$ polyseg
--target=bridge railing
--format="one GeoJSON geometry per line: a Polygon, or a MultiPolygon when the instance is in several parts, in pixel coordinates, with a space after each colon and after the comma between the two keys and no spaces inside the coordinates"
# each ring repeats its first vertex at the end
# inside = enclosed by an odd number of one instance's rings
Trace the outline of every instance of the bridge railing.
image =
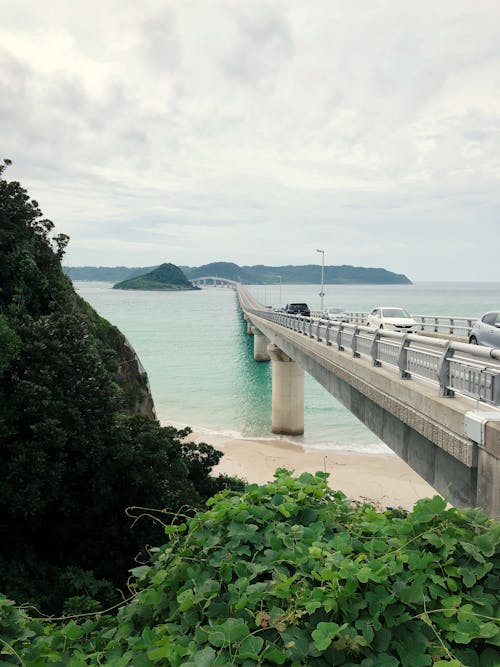
{"type": "MultiPolygon", "coordinates": [[[[418,328],[422,331],[454,335],[468,337],[477,317],[470,317],[431,315],[411,315],[417,324],[418,328]]],[[[369,313],[365,312],[359,312],[347,311],[345,314],[349,317],[349,323],[358,324],[366,324],[368,319],[369,313]]],[[[312,311],[311,314],[314,318],[324,318],[324,314],[320,311],[312,311]]]]}
{"type": "Polygon", "coordinates": [[[260,317],[324,343],[328,346],[336,346],[339,351],[350,350],[354,357],[369,358],[374,366],[387,366],[398,371],[401,378],[408,379],[415,377],[439,386],[440,396],[452,396],[456,393],[500,407],[500,350],[476,346],[447,340],[426,338],[417,334],[403,334],[386,330],[372,329],[360,324],[343,323],[291,315],[274,311],[257,309],[248,304],[244,307],[250,312],[260,317]]]}

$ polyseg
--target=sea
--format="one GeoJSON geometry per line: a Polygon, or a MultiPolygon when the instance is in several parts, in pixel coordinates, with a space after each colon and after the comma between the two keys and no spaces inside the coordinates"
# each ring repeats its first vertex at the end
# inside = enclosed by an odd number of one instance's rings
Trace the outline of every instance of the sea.
{"type": "MultiPolygon", "coordinates": [[[[305,374],[304,398],[305,402],[305,430],[302,436],[279,436],[271,434],[271,364],[253,361],[253,337],[248,335],[235,292],[228,288],[208,287],[198,291],[155,292],[113,290],[112,283],[75,281],[74,285],[80,295],[90,303],[100,315],[119,328],[132,344],[148,374],[157,416],[163,425],[189,426],[208,443],[221,437],[291,441],[308,449],[369,454],[388,454],[392,451],[311,377],[305,374]]],[[[476,317],[489,310],[500,308],[500,283],[420,282],[409,285],[325,285],[324,307],[338,307],[349,311],[366,312],[378,306],[402,306],[412,314],[476,317]]],[[[312,310],[320,310],[320,285],[248,285],[249,290],[264,304],[279,308],[290,302],[306,302],[312,310]]]]}

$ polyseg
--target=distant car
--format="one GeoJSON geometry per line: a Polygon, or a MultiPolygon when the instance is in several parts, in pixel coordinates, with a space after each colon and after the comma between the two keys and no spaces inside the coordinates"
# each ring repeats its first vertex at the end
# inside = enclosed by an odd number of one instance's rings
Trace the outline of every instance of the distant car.
{"type": "Polygon", "coordinates": [[[367,326],[375,328],[384,329],[406,333],[414,333],[417,329],[417,323],[406,310],[402,308],[390,307],[376,307],[368,314],[367,326]]]}
{"type": "Polygon", "coordinates": [[[469,336],[469,343],[477,345],[482,345],[491,347],[500,348],[500,311],[491,311],[484,314],[474,323],[469,336]]]}
{"type": "Polygon", "coordinates": [[[291,303],[286,305],[285,310],[287,314],[299,315],[303,316],[310,317],[310,309],[306,303],[291,303]]]}
{"type": "Polygon", "coordinates": [[[339,322],[349,322],[349,315],[341,308],[328,308],[324,311],[323,318],[328,319],[332,321],[339,322]]]}

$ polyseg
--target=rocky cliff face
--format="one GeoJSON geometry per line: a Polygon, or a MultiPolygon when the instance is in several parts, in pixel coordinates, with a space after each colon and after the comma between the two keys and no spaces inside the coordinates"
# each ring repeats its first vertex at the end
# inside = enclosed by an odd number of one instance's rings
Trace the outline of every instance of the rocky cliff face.
{"type": "Polygon", "coordinates": [[[144,414],[152,418],[156,418],[153,398],[151,392],[147,373],[134,349],[128,340],[122,334],[121,355],[122,360],[119,366],[117,373],[119,381],[129,396],[129,403],[128,408],[130,412],[144,414]]]}
{"type": "Polygon", "coordinates": [[[128,414],[140,413],[156,419],[153,399],[150,388],[147,373],[131,343],[118,328],[99,315],[87,302],[74,292],[78,307],[84,317],[98,347],[102,361],[114,381],[121,388],[121,409],[128,414]]]}
{"type": "Polygon", "coordinates": [[[41,428],[36,419],[31,423],[27,417],[17,423],[15,399],[18,391],[24,395],[33,394],[32,404],[53,411],[51,424],[64,430],[87,418],[91,412],[87,403],[102,394],[101,405],[105,405],[104,394],[109,395],[112,412],[141,413],[155,417],[154,407],[146,373],[132,347],[119,330],[103,318],[76,293],[70,280],[62,271],[61,261],[68,238],[64,234],[54,235],[54,225],[43,217],[38,205],[17,182],[8,182],[1,177],[6,166],[0,166],[0,316],[0,420],[4,414],[4,435],[12,429],[12,436],[22,440],[25,430],[28,435],[41,432],[41,428]],[[102,382],[100,389],[95,388],[98,376],[102,382]]]}

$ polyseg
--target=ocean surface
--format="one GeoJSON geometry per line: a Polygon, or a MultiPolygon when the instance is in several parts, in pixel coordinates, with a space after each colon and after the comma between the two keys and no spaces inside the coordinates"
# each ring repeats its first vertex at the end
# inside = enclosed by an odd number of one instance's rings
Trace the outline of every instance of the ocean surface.
{"type": "MultiPolygon", "coordinates": [[[[276,436],[271,433],[271,364],[253,362],[253,338],[247,335],[235,292],[231,289],[209,287],[200,291],[186,292],[113,291],[111,283],[93,282],[74,282],[76,289],[99,313],[122,331],[134,347],[148,373],[158,418],[163,424],[186,425],[206,435],[205,440],[210,443],[210,436],[225,436],[276,440],[285,439],[312,449],[347,451],[363,453],[391,453],[385,445],[311,377],[305,375],[305,432],[302,437],[276,436]]],[[[376,285],[325,285],[324,307],[342,307],[349,311],[367,311],[378,306],[401,306],[413,314],[478,317],[487,310],[500,308],[500,283],[423,283],[384,286],[376,285]]],[[[312,310],[320,310],[319,286],[286,284],[248,287],[263,304],[279,307],[289,302],[306,301],[312,310]]]]}

